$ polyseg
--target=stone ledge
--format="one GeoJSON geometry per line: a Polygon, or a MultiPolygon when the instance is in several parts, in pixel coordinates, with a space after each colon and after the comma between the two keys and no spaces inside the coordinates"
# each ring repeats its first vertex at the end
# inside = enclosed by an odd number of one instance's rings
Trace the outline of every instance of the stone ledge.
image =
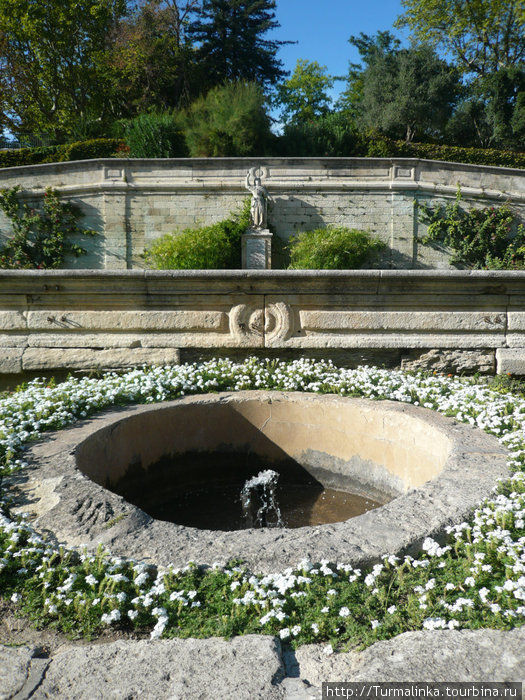
{"type": "Polygon", "coordinates": [[[509,631],[484,629],[480,630],[407,632],[387,641],[378,642],[361,652],[325,654],[325,645],[305,645],[294,651],[281,649],[280,641],[270,636],[250,635],[227,641],[219,639],[181,639],[150,641],[120,641],[98,644],[65,645],[45,659],[35,658],[35,648],[0,646],[0,699],[5,700],[40,700],[51,697],[66,697],[72,700],[104,700],[108,697],[157,700],[180,698],[235,698],[241,700],[322,700],[322,683],[365,682],[369,683],[408,682],[448,683],[459,682],[523,682],[525,675],[525,628],[519,628],[509,631]]]}

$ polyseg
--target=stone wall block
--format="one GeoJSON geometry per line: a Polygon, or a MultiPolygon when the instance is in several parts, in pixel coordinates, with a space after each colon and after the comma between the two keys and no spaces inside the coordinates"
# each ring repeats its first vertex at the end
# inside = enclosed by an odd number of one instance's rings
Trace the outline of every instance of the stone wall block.
{"type": "Polygon", "coordinates": [[[180,354],[178,350],[173,348],[119,348],[101,349],[79,348],[70,349],[66,348],[31,348],[25,350],[22,357],[22,370],[52,371],[57,368],[75,370],[104,369],[120,369],[134,366],[178,364],[180,360],[180,354]]]}
{"type": "Polygon", "coordinates": [[[497,374],[509,374],[523,376],[525,375],[525,346],[521,347],[511,348],[500,348],[496,350],[496,360],[497,374]]]}

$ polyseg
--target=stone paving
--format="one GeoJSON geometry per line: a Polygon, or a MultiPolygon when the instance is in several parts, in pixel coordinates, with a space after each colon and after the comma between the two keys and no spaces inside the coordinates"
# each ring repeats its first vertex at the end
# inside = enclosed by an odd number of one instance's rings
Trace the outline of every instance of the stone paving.
{"type": "Polygon", "coordinates": [[[210,698],[245,700],[321,700],[323,682],[454,681],[525,681],[525,627],[507,632],[493,630],[410,632],[388,641],[379,642],[362,652],[327,654],[325,645],[307,645],[294,652],[282,649],[278,639],[268,636],[250,635],[227,641],[218,638],[199,640],[191,639],[126,641],[121,640],[103,644],[63,645],[48,657],[36,646],[0,646],[0,700],[42,700],[46,698],[63,698],[69,700],[133,700],[204,700],[210,698]]]}

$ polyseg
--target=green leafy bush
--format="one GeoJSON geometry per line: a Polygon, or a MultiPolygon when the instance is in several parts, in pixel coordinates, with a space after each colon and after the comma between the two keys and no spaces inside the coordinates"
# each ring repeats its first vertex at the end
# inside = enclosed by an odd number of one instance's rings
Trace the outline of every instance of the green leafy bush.
{"type": "Polygon", "coordinates": [[[508,206],[466,210],[460,206],[461,194],[459,190],[454,202],[436,206],[424,205],[420,206],[419,219],[429,226],[423,243],[438,241],[450,247],[453,252],[451,260],[452,264],[473,269],[525,269],[525,229],[523,225],[518,225],[514,236],[512,232],[515,218],[508,206]]]}
{"type": "Polygon", "coordinates": [[[340,226],[335,226],[300,233],[291,238],[289,248],[291,261],[289,269],[357,269],[376,260],[379,254],[386,246],[383,242],[370,236],[369,232],[340,226]]]}
{"type": "Polygon", "coordinates": [[[366,150],[361,155],[369,157],[399,157],[416,158],[482,165],[525,169],[525,153],[494,149],[470,148],[451,146],[441,144],[419,143],[407,143],[401,140],[396,141],[374,131],[366,135],[366,150]]]}
{"type": "Polygon", "coordinates": [[[181,118],[170,112],[162,113],[148,113],[142,114],[133,119],[122,121],[118,126],[124,137],[126,143],[129,148],[129,156],[136,158],[167,158],[184,157],[188,155],[187,149],[181,123],[181,118]]]}
{"type": "Polygon", "coordinates": [[[13,150],[0,150],[0,168],[46,163],[99,158],[108,158],[116,156],[123,146],[123,139],[95,139],[87,141],[78,142],[56,146],[33,148],[25,148],[13,150]]]}
{"type": "Polygon", "coordinates": [[[67,238],[81,234],[94,236],[97,231],[82,229],[77,225],[81,214],[77,208],[68,203],[61,203],[57,192],[49,188],[44,193],[43,211],[32,209],[25,203],[21,203],[18,198],[19,186],[9,189],[3,189],[0,193],[0,207],[11,221],[13,234],[0,251],[0,269],[55,269],[63,264],[66,254],[70,253],[78,257],[87,251],[67,238]]]}
{"type": "Polygon", "coordinates": [[[222,157],[260,155],[266,152],[271,136],[268,117],[264,107],[265,98],[259,86],[255,83],[236,82],[213,88],[205,96],[198,99],[191,105],[185,116],[184,130],[190,157],[222,157]]]}
{"type": "Polygon", "coordinates": [[[285,125],[283,134],[278,141],[281,156],[302,157],[344,157],[361,156],[366,153],[366,144],[364,144],[362,135],[358,133],[353,122],[346,114],[340,113],[332,113],[314,120],[297,124],[292,123],[285,125]]]}
{"type": "Polygon", "coordinates": [[[179,233],[167,234],[155,241],[145,254],[146,260],[150,266],[156,269],[237,269],[241,267],[241,236],[250,227],[250,202],[248,199],[239,213],[215,224],[194,229],[186,229],[179,233]]]}
{"type": "Polygon", "coordinates": [[[86,141],[76,142],[62,145],[57,148],[57,160],[61,162],[114,157],[122,147],[123,143],[121,139],[112,139],[102,138],[100,139],[94,139],[86,141]]]}

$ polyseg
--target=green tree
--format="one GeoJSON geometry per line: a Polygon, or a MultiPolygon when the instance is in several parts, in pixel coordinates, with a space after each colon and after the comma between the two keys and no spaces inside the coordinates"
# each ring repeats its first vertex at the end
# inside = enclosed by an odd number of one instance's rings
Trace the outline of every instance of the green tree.
{"type": "MultiPolygon", "coordinates": [[[[375,41],[363,34],[359,40],[350,39],[362,51],[365,67],[360,76],[360,97],[357,107],[357,123],[364,128],[376,128],[395,138],[404,138],[408,144],[416,137],[432,138],[439,135],[450,117],[460,91],[458,72],[441,59],[429,45],[419,45],[401,49],[396,42],[382,36],[375,41]]],[[[355,67],[349,78],[355,82],[356,74],[355,67]]]]}
{"type": "Polygon", "coordinates": [[[333,86],[334,78],[328,75],[326,66],[321,66],[315,61],[310,61],[302,59],[298,59],[293,73],[290,78],[280,85],[277,89],[277,97],[276,102],[282,106],[281,118],[286,122],[297,124],[305,123],[327,114],[331,104],[331,99],[327,92],[333,86]]]}
{"type": "Polygon", "coordinates": [[[276,0],[203,0],[202,8],[195,20],[189,28],[189,34],[199,46],[198,55],[203,71],[202,75],[208,87],[233,81],[244,81],[255,82],[266,88],[273,85],[286,76],[282,63],[276,56],[279,47],[287,42],[266,39],[265,34],[281,25],[275,20],[276,0]]]}
{"type": "Polygon", "coordinates": [[[124,0],[50,0],[46,3],[35,0],[0,0],[0,121],[16,132],[47,132],[60,139],[70,131],[74,122],[81,118],[104,119],[111,110],[112,104],[101,68],[115,25],[126,9],[124,0]]]}
{"type": "MultiPolygon", "coordinates": [[[[367,65],[373,62],[376,56],[383,57],[390,54],[394,55],[400,49],[401,43],[390,31],[379,31],[376,35],[370,36],[362,33],[358,36],[349,37],[349,43],[357,48],[364,64],[367,65]]],[[[364,68],[363,64],[350,63],[346,89],[342,93],[336,106],[340,109],[349,113],[355,120],[358,115],[360,103],[363,97],[364,78],[364,68]]]]}
{"type": "Polygon", "coordinates": [[[236,82],[212,88],[205,97],[201,97],[192,103],[185,116],[184,132],[190,157],[219,157],[260,155],[266,151],[268,142],[271,137],[269,126],[270,121],[264,107],[265,99],[260,86],[255,83],[236,82]]]}
{"type": "Polygon", "coordinates": [[[518,65],[525,60],[525,0],[401,0],[406,12],[397,21],[397,26],[408,26],[417,39],[443,49],[446,53],[451,55],[466,73],[482,76],[496,72],[503,67],[518,65]]]}
{"type": "Polygon", "coordinates": [[[466,97],[459,105],[447,127],[447,137],[451,142],[459,145],[503,148],[519,150],[525,148],[525,67],[511,66],[479,78],[467,86],[466,97]]]}
{"type": "Polygon", "coordinates": [[[192,12],[199,4],[199,0],[189,0],[182,2],[175,0],[148,0],[120,20],[115,32],[114,41],[107,57],[108,75],[120,103],[120,112],[126,116],[132,116],[146,110],[163,110],[187,104],[192,96],[196,96],[197,90],[193,83],[195,55],[186,31],[192,12]]]}

